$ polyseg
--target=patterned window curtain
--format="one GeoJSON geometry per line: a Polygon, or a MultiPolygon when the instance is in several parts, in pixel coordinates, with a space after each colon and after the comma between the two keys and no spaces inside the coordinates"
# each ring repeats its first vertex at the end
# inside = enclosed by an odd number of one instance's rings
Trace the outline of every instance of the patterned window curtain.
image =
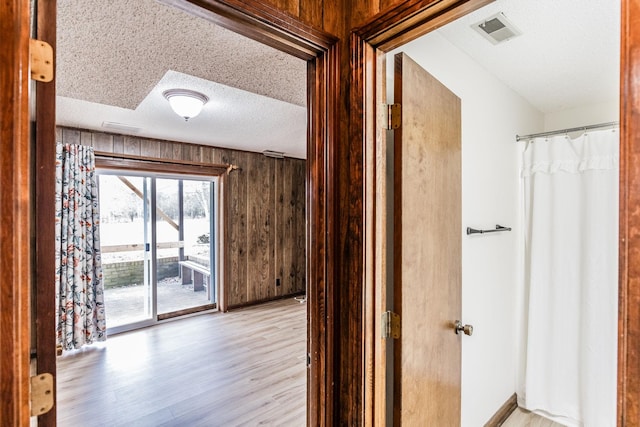
{"type": "Polygon", "coordinates": [[[55,209],[56,269],[56,321],[57,341],[63,350],[77,349],[86,344],[106,340],[106,332],[103,282],[100,251],[98,191],[93,148],[79,145],[59,144],[56,151],[56,205],[55,209]]]}

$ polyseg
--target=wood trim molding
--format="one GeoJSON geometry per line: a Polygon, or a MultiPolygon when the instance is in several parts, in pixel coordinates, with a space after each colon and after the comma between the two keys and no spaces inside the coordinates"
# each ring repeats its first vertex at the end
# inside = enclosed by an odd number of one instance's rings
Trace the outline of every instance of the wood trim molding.
{"type": "MultiPolygon", "coordinates": [[[[350,142],[357,145],[358,133],[366,145],[366,133],[373,137],[365,112],[375,111],[375,104],[365,90],[366,78],[356,76],[357,84],[350,87],[349,100],[338,93],[340,89],[337,40],[279,11],[265,1],[237,0],[164,0],[228,28],[309,61],[310,149],[311,156],[307,169],[308,186],[307,198],[309,233],[308,295],[314,299],[314,307],[309,309],[310,336],[309,353],[313,355],[309,376],[309,400],[308,425],[333,425],[334,387],[343,387],[333,381],[337,369],[333,364],[334,355],[340,351],[334,348],[335,290],[336,276],[331,258],[336,256],[336,213],[331,210],[335,197],[347,195],[337,193],[335,149],[337,133],[337,120],[339,101],[360,101],[366,110],[352,112],[350,142]]],[[[28,304],[29,290],[22,285],[29,282],[28,241],[31,229],[27,218],[30,207],[27,178],[28,170],[28,54],[29,2],[25,0],[8,0],[0,10],[1,35],[0,44],[2,99],[0,103],[0,153],[0,215],[3,226],[0,230],[0,270],[1,274],[0,313],[4,327],[0,333],[2,380],[4,385],[0,393],[0,425],[28,425],[28,343],[30,328],[28,304]]],[[[640,93],[635,76],[640,68],[640,3],[636,0],[622,0],[622,6],[621,129],[622,141],[621,164],[620,243],[620,320],[619,425],[637,425],[640,421],[640,384],[638,372],[640,352],[639,310],[640,304],[640,252],[639,245],[640,215],[634,211],[640,204],[640,114],[635,106],[640,105],[640,93]]],[[[408,0],[373,18],[355,34],[359,52],[387,50],[422,34],[423,13],[442,0],[408,0]]],[[[432,29],[473,3],[460,0],[446,10],[440,9],[440,19],[434,19],[432,29]]],[[[356,63],[353,72],[366,76],[376,72],[371,65],[356,63]]],[[[344,2],[343,10],[334,13],[330,19],[347,12],[348,2],[344,2]]],[[[343,378],[360,384],[362,378],[343,378]]],[[[349,402],[350,406],[366,405],[361,402],[349,402]]],[[[376,182],[365,177],[365,183],[376,182]]],[[[374,385],[364,384],[368,391],[374,385]]]]}
{"type": "Polygon", "coordinates": [[[640,204],[640,111],[637,106],[640,105],[640,94],[637,76],[640,68],[640,2],[632,0],[623,0],[621,12],[621,68],[620,117],[621,137],[620,160],[619,241],[619,324],[618,347],[618,416],[617,420],[618,426],[631,426],[640,425],[640,212],[638,208],[640,204]]]}
{"type": "MultiPolygon", "coordinates": [[[[620,92],[621,132],[620,175],[619,309],[618,402],[618,426],[640,425],[640,213],[637,208],[640,204],[640,110],[634,106],[640,105],[640,91],[635,77],[640,69],[640,2],[632,0],[622,0],[621,51],[621,85],[620,92]]],[[[451,2],[447,7],[438,9],[432,20],[428,16],[438,1],[407,1],[373,18],[367,23],[354,31],[355,41],[352,45],[352,52],[364,51],[367,45],[384,51],[393,49],[473,10],[491,1],[484,0],[451,2]]],[[[375,62],[369,58],[361,63],[356,60],[354,82],[365,80],[361,77],[375,72],[375,62]]],[[[367,87],[358,88],[354,91],[363,95],[365,110],[375,109],[375,97],[367,87]]],[[[355,126],[365,129],[364,142],[371,138],[367,117],[353,117],[355,126]]],[[[380,382],[376,380],[369,386],[370,392],[381,393],[376,387],[380,382]]],[[[368,364],[367,377],[376,376],[371,371],[373,364],[368,364]]],[[[376,209],[370,200],[365,209],[376,209]]],[[[376,179],[370,178],[365,181],[370,185],[376,179]]],[[[375,167],[370,173],[376,173],[375,167]]],[[[365,271],[372,271],[365,267],[365,271]]]]}
{"type": "Polygon", "coordinates": [[[484,427],[497,427],[501,426],[518,407],[517,399],[517,395],[514,393],[498,410],[485,424],[484,427]]]}
{"type": "Polygon", "coordinates": [[[337,38],[286,14],[269,3],[262,1],[230,0],[161,0],[164,4],[169,4],[215,23],[230,30],[302,59],[307,60],[314,60],[320,52],[326,51],[337,42],[337,38]]]}
{"type": "Polygon", "coordinates": [[[389,51],[453,21],[495,0],[414,0],[399,3],[390,9],[382,12],[370,20],[366,24],[355,30],[359,37],[365,40],[371,45],[384,51],[389,51]]]}
{"type": "Polygon", "coordinates": [[[336,128],[335,107],[338,97],[335,84],[338,74],[338,55],[336,45],[332,47],[314,61],[309,61],[307,71],[308,136],[306,181],[307,185],[306,203],[307,221],[307,302],[308,329],[307,348],[310,364],[307,379],[308,404],[307,409],[307,426],[326,426],[333,425],[333,385],[334,335],[333,331],[334,307],[332,303],[334,292],[332,276],[333,266],[332,260],[333,234],[326,234],[334,223],[333,214],[330,209],[335,179],[328,173],[334,169],[330,163],[335,147],[336,128]]]}
{"type": "MultiPolygon", "coordinates": [[[[56,84],[55,79],[49,83],[36,82],[36,119],[33,151],[35,155],[33,184],[35,192],[34,202],[35,206],[35,226],[38,231],[35,236],[35,251],[33,289],[36,347],[36,358],[37,374],[48,373],[53,375],[53,387],[56,387],[56,369],[55,298],[55,226],[55,182],[56,128],[55,105],[56,84]]],[[[47,42],[56,50],[56,26],[57,0],[38,0],[36,9],[37,17],[37,38],[47,42]]],[[[57,423],[57,408],[55,400],[54,405],[50,411],[38,417],[38,426],[43,427],[54,427],[57,423]]]]}
{"type": "MultiPolygon", "coordinates": [[[[365,53],[366,69],[371,73],[376,72],[374,76],[366,77],[365,111],[368,111],[366,137],[368,141],[367,146],[374,147],[367,157],[367,191],[375,195],[366,199],[370,201],[365,208],[371,218],[371,237],[365,238],[365,242],[369,242],[365,249],[367,253],[373,252],[374,256],[366,265],[367,273],[369,278],[366,283],[366,294],[370,299],[365,305],[366,315],[378,319],[382,319],[382,313],[388,309],[389,297],[386,286],[380,285],[388,282],[389,274],[393,274],[393,264],[386,259],[393,244],[385,237],[393,217],[387,208],[393,199],[389,197],[387,180],[388,172],[386,161],[382,161],[389,149],[386,131],[376,126],[375,106],[387,103],[386,92],[386,55],[370,46],[365,53]],[[373,77],[373,82],[368,80],[373,77]]],[[[392,408],[387,408],[386,394],[387,382],[385,369],[378,369],[370,373],[373,377],[370,381],[376,386],[370,393],[372,401],[370,411],[376,427],[383,427],[387,425],[387,409],[393,414],[392,408]]],[[[372,353],[367,362],[367,366],[386,366],[388,352],[393,352],[393,343],[374,340],[374,346],[365,345],[372,353]]],[[[373,329],[374,338],[382,336],[382,323],[374,320],[373,329]]]]}
{"type": "Polygon", "coordinates": [[[332,259],[336,236],[332,229],[335,225],[334,214],[329,208],[337,188],[333,171],[338,130],[337,109],[339,93],[339,62],[337,38],[279,10],[266,1],[232,0],[160,0],[208,20],[228,29],[308,61],[307,85],[308,89],[307,195],[307,273],[308,341],[309,365],[307,387],[307,425],[320,426],[333,425],[334,375],[333,357],[335,357],[333,315],[335,301],[333,295],[335,284],[332,259]]]}
{"type": "Polygon", "coordinates": [[[286,299],[300,297],[304,295],[304,293],[298,292],[288,294],[275,296],[274,297],[261,300],[238,304],[228,306],[228,311],[236,310],[254,306],[270,302],[286,299]]]}
{"type": "Polygon", "coordinates": [[[230,282],[230,269],[225,266],[225,260],[230,259],[229,230],[229,224],[227,214],[229,212],[230,202],[227,194],[228,182],[228,175],[222,175],[219,180],[218,193],[218,207],[217,212],[219,217],[218,224],[219,247],[218,254],[218,297],[219,309],[222,313],[228,311],[228,294],[227,290],[230,282]]]}
{"type": "Polygon", "coordinates": [[[215,310],[217,307],[216,303],[208,304],[196,307],[179,310],[168,313],[158,314],[157,316],[157,320],[160,321],[174,318],[198,313],[210,310],[215,310]]]}
{"type": "Polygon", "coordinates": [[[385,234],[387,200],[384,177],[386,173],[386,133],[377,128],[377,106],[386,100],[386,94],[377,91],[377,84],[384,84],[384,52],[406,43],[493,1],[489,0],[416,0],[403,2],[375,16],[364,25],[354,30],[351,40],[352,75],[351,106],[361,105],[363,109],[353,108],[350,117],[353,129],[360,129],[363,146],[376,148],[365,148],[365,217],[367,221],[365,235],[364,319],[373,319],[374,325],[364,328],[364,396],[363,403],[364,419],[379,427],[386,424],[386,389],[392,385],[387,384],[384,368],[388,349],[383,341],[376,338],[380,336],[377,320],[386,308],[387,291],[385,287],[388,265],[381,261],[389,243],[385,234]]]}
{"type": "Polygon", "coordinates": [[[0,312],[0,349],[0,372],[2,385],[0,389],[0,425],[15,426],[29,426],[29,395],[31,322],[30,307],[31,260],[32,256],[30,243],[32,227],[30,213],[32,206],[30,191],[29,87],[29,32],[30,2],[26,0],[7,0],[0,9],[0,124],[0,214],[0,312]]]}
{"type": "Polygon", "coordinates": [[[142,171],[163,174],[184,174],[202,176],[220,176],[226,173],[228,169],[228,165],[221,165],[193,162],[179,161],[175,162],[168,160],[150,158],[146,157],[115,154],[96,151],[95,154],[97,168],[131,171],[142,171]]]}

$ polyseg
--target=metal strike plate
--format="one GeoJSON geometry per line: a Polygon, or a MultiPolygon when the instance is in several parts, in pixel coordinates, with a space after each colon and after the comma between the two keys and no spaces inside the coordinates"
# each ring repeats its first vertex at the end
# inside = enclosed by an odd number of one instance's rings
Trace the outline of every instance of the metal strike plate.
{"type": "Polygon", "coordinates": [[[53,376],[47,372],[30,378],[31,390],[31,416],[38,416],[46,413],[52,409],[54,405],[53,376]]]}
{"type": "Polygon", "coordinates": [[[30,39],[30,58],[31,78],[38,81],[45,82],[49,82],[53,80],[54,70],[54,59],[52,46],[43,41],[32,39],[30,39]]]}

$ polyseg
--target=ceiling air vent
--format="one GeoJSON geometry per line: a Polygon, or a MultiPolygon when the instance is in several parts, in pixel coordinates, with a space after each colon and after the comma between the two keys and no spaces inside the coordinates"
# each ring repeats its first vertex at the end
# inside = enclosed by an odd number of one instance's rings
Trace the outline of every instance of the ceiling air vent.
{"type": "Polygon", "coordinates": [[[500,12],[481,21],[470,26],[493,44],[497,44],[508,40],[522,34],[520,30],[519,30],[500,12]]]}
{"type": "Polygon", "coordinates": [[[101,126],[108,129],[112,129],[118,131],[132,133],[137,133],[141,131],[142,129],[138,127],[117,122],[103,121],[101,126]]]}
{"type": "Polygon", "coordinates": [[[276,159],[281,159],[285,158],[284,153],[270,150],[265,150],[261,153],[267,157],[278,158],[276,159]]]}

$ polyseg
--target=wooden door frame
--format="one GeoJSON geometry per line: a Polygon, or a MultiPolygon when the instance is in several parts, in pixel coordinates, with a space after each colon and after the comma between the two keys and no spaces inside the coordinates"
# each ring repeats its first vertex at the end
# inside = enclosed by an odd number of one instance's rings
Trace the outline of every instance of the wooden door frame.
{"type": "Polygon", "coordinates": [[[307,261],[307,345],[308,355],[307,396],[307,425],[323,426],[332,424],[331,403],[333,399],[333,320],[332,305],[334,288],[330,248],[335,245],[335,233],[329,231],[335,223],[330,207],[337,187],[332,171],[336,154],[336,138],[338,134],[337,103],[339,93],[338,60],[338,39],[332,35],[306,24],[263,1],[223,0],[161,0],[167,3],[235,32],[307,61],[307,119],[308,123],[306,177],[307,261]]]}
{"type": "MultiPolygon", "coordinates": [[[[37,374],[52,373],[56,390],[56,368],[55,299],[56,291],[54,287],[55,267],[55,230],[54,226],[55,206],[55,157],[56,153],[55,112],[55,104],[56,82],[55,78],[50,82],[36,82],[35,115],[35,138],[31,138],[33,155],[32,168],[34,227],[38,231],[35,236],[35,246],[32,251],[35,268],[32,274],[32,306],[35,329],[32,334],[36,341],[32,344],[35,357],[35,369],[37,374]]],[[[55,52],[56,48],[56,29],[57,1],[36,0],[36,38],[50,44],[55,52]]],[[[51,427],[57,425],[57,406],[54,398],[54,406],[50,411],[38,417],[38,426],[51,427]]]]}
{"type": "Polygon", "coordinates": [[[30,242],[32,201],[30,195],[29,84],[29,27],[30,9],[28,0],[10,0],[3,3],[0,9],[0,114],[0,319],[2,323],[0,330],[0,399],[0,425],[17,426],[29,425],[29,369],[31,328],[30,301],[31,293],[28,285],[31,277],[30,242]]]}
{"type": "Polygon", "coordinates": [[[377,126],[379,112],[377,106],[386,103],[386,52],[417,38],[471,12],[494,0],[414,0],[404,2],[374,17],[363,26],[354,30],[351,37],[351,49],[353,61],[352,105],[363,105],[363,110],[352,112],[351,119],[355,126],[363,130],[365,184],[365,253],[363,305],[364,309],[364,356],[365,376],[364,409],[365,425],[385,426],[387,409],[386,394],[387,384],[385,371],[387,350],[385,341],[378,338],[382,336],[380,319],[386,308],[387,294],[386,279],[388,271],[393,266],[385,261],[389,243],[385,235],[389,217],[387,210],[387,195],[385,185],[387,170],[385,157],[387,150],[386,132],[377,126]]]}
{"type": "MultiPolygon", "coordinates": [[[[331,382],[338,368],[333,365],[334,343],[340,339],[333,332],[333,320],[335,275],[328,251],[335,247],[335,215],[330,208],[338,195],[334,176],[340,83],[337,72],[339,63],[335,39],[315,30],[303,35],[306,26],[263,2],[184,0],[177,3],[202,13],[203,8],[217,13],[218,19],[227,21],[230,29],[241,27],[241,33],[309,60],[308,75],[315,77],[315,86],[309,90],[309,163],[307,167],[309,251],[308,267],[311,365],[309,381],[308,425],[330,425],[334,386],[331,382]]],[[[0,314],[4,326],[0,334],[0,342],[5,350],[0,355],[3,387],[0,391],[0,420],[6,425],[28,425],[28,369],[31,326],[28,304],[31,293],[26,286],[36,269],[29,266],[29,236],[32,229],[28,221],[33,202],[28,196],[29,154],[28,75],[29,0],[8,0],[0,10],[0,24],[6,37],[0,38],[0,82],[1,86],[0,125],[0,215],[2,224],[0,244],[0,269],[1,273],[0,314]]],[[[364,360],[353,364],[366,367],[360,375],[364,389],[364,401],[350,403],[363,411],[366,425],[384,422],[373,409],[374,394],[380,392],[372,362],[375,349],[374,331],[378,326],[375,310],[375,293],[383,291],[374,258],[384,243],[375,240],[381,219],[376,184],[384,171],[376,169],[375,157],[380,150],[375,124],[377,94],[374,83],[378,75],[382,49],[393,49],[393,42],[399,44],[426,33],[420,26],[426,20],[434,27],[463,14],[466,1],[408,0],[374,17],[353,33],[349,41],[353,66],[349,100],[354,108],[350,114],[352,134],[361,136],[364,150],[365,246],[363,308],[364,360]],[[429,21],[429,8],[445,3],[453,5],[445,12],[433,10],[429,21]]],[[[640,66],[640,1],[622,0],[621,57],[621,97],[620,263],[619,270],[620,302],[618,405],[618,425],[633,425],[640,421],[640,170],[640,108],[640,83],[633,78],[640,66]]]]}
{"type": "MultiPolygon", "coordinates": [[[[388,242],[383,234],[387,219],[384,180],[386,168],[381,156],[386,150],[386,133],[377,129],[378,105],[386,102],[385,85],[385,53],[467,14],[494,0],[409,0],[375,16],[364,25],[354,30],[351,39],[353,66],[351,97],[352,105],[363,105],[362,111],[354,111],[351,115],[353,126],[362,129],[362,138],[365,149],[365,248],[364,314],[364,360],[366,384],[364,406],[366,425],[384,426],[386,409],[385,397],[386,382],[384,372],[386,353],[384,342],[376,338],[381,336],[379,323],[386,299],[385,279],[388,266],[384,260],[388,242]]],[[[634,107],[640,105],[640,83],[634,76],[640,68],[640,0],[622,0],[621,25],[621,73],[620,96],[621,147],[620,152],[619,319],[617,421],[618,426],[637,425],[640,421],[640,108],[634,107]]]]}
{"type": "Polygon", "coordinates": [[[620,167],[619,242],[619,275],[618,386],[617,406],[618,410],[618,426],[635,425],[640,424],[640,108],[640,83],[636,77],[640,66],[640,2],[636,0],[622,0],[621,17],[621,28],[620,103],[620,126],[621,130],[620,167]]]}
{"type": "MultiPolygon", "coordinates": [[[[332,364],[333,356],[332,314],[333,276],[329,259],[329,249],[334,243],[334,234],[328,230],[335,222],[329,209],[336,186],[334,175],[330,172],[334,163],[338,119],[335,107],[339,92],[337,38],[323,31],[308,25],[284,13],[264,1],[220,0],[161,0],[166,4],[176,7],[240,34],[307,61],[307,103],[308,119],[306,172],[307,266],[308,345],[309,359],[307,382],[307,425],[331,425],[330,403],[333,398],[332,364]]],[[[53,186],[55,171],[54,165],[55,127],[55,88],[51,86],[41,93],[38,88],[38,111],[48,111],[44,117],[38,115],[38,148],[36,188],[53,186]]],[[[37,302],[36,317],[36,335],[43,366],[50,372],[55,369],[55,348],[53,330],[52,297],[43,293],[37,302]]],[[[33,277],[40,283],[53,282],[53,238],[36,236],[37,255],[33,277]]],[[[42,6],[37,18],[43,17],[40,27],[51,45],[55,46],[56,1],[52,0],[37,0],[42,6]]],[[[36,212],[36,220],[41,230],[52,222],[53,196],[51,192],[51,199],[44,198],[36,212]]],[[[40,419],[40,425],[55,426],[55,408],[51,414],[40,419]]],[[[29,321],[18,325],[21,333],[29,334],[29,321]]],[[[16,236],[29,235],[24,226],[16,236]]],[[[2,187],[2,194],[9,193],[9,187],[2,187]]],[[[28,4],[26,0],[13,0],[17,3],[28,4]]]]}

